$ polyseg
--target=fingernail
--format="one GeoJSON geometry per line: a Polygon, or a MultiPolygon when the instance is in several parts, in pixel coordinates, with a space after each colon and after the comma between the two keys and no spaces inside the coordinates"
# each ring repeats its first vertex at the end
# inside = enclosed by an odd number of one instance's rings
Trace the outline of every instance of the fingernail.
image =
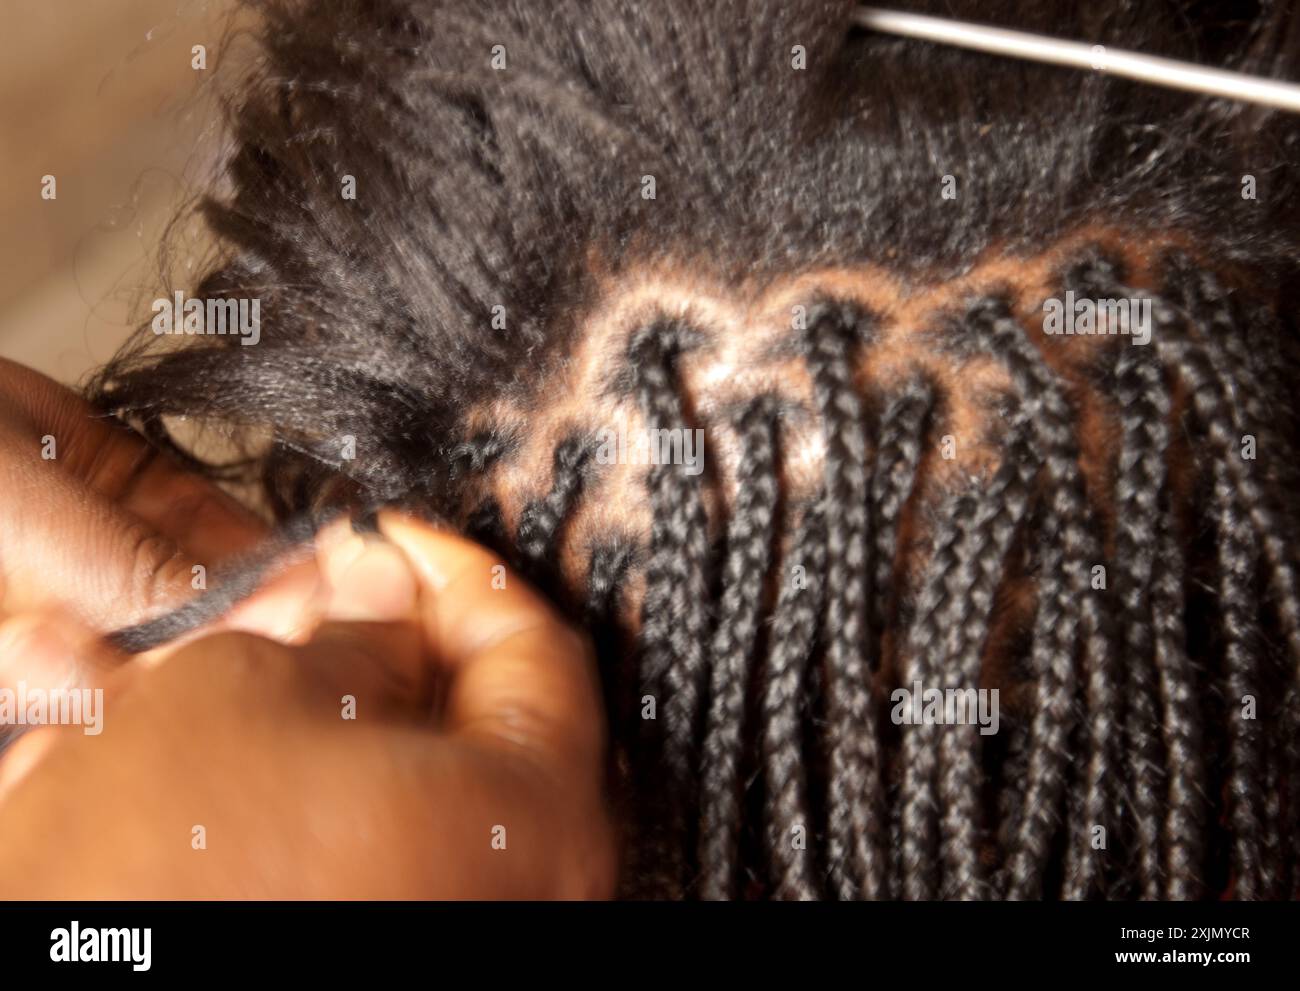
{"type": "MultiPolygon", "coordinates": [[[[327,558],[318,553],[316,561],[304,561],[291,565],[273,577],[252,596],[235,607],[215,625],[221,628],[255,633],[285,643],[305,643],[320,621],[332,595],[332,584],[326,573],[327,558]]],[[[339,572],[340,580],[346,568],[339,572]]]]}
{"type": "Polygon", "coordinates": [[[324,576],[332,587],[341,583],[352,566],[359,560],[366,550],[366,542],[363,537],[350,531],[336,531],[328,541],[317,541],[317,558],[324,576]]]}
{"type": "Polygon", "coordinates": [[[454,535],[450,529],[387,509],[379,514],[380,531],[409,555],[408,559],[419,571],[426,584],[435,590],[441,590],[452,576],[456,574],[465,552],[474,546],[467,541],[454,535]]]}
{"type": "Polygon", "coordinates": [[[328,612],[329,618],[342,621],[390,622],[407,618],[413,614],[417,597],[416,581],[405,555],[395,546],[380,539],[358,537],[361,552],[354,555],[354,548],[346,546],[340,548],[344,563],[327,565],[327,572],[332,588],[328,612]]]}

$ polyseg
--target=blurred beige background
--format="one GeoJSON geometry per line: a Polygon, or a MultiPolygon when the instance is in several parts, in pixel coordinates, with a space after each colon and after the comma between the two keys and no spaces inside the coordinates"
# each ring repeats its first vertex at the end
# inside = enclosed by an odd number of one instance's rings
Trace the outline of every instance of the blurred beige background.
{"type": "MultiPolygon", "coordinates": [[[[69,384],[112,353],[167,286],[157,251],[163,228],[211,181],[216,143],[215,76],[223,42],[230,28],[227,0],[6,0],[0,43],[0,317],[0,355],[33,366],[69,384]],[[42,176],[55,175],[57,199],[42,199],[42,176]],[[206,45],[206,70],[193,69],[193,45],[206,45]]],[[[180,239],[168,270],[174,273],[199,264],[203,249],[201,238],[180,239]]]]}

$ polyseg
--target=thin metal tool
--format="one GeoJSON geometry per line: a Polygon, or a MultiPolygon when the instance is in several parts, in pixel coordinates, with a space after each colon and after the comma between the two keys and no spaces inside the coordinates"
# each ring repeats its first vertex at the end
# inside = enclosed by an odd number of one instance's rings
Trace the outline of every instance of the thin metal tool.
{"type": "Polygon", "coordinates": [[[1300,114],[1300,85],[1111,47],[1061,39],[956,20],[864,6],[854,12],[853,21],[870,30],[1022,59],[1098,71],[1151,84],[1268,106],[1300,114]]]}

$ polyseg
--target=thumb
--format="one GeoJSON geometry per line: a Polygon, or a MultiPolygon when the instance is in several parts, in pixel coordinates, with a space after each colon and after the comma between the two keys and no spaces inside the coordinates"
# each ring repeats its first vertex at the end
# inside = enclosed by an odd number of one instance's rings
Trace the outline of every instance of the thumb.
{"type": "Polygon", "coordinates": [[[298,649],[302,664],[314,674],[317,684],[338,697],[352,696],[358,712],[406,713],[421,719],[430,717],[435,687],[434,671],[425,661],[417,607],[418,584],[406,557],[395,546],[375,536],[350,535],[345,541],[329,543],[318,555],[328,591],[319,625],[308,643],[298,649]]]}

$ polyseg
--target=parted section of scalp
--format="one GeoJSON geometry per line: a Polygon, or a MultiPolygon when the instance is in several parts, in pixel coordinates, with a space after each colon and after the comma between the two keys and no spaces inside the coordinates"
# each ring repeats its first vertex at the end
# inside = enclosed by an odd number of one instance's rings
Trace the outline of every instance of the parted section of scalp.
{"type": "MultiPolygon", "coordinates": [[[[861,315],[862,337],[853,357],[860,394],[875,417],[906,382],[923,379],[942,401],[919,471],[921,484],[936,491],[993,474],[1002,459],[1006,437],[1000,402],[1009,385],[1005,367],[963,331],[959,317],[978,298],[1003,298],[1028,339],[1070,388],[1077,407],[1081,468],[1091,493],[1104,489],[1115,445],[1114,400],[1099,390],[1098,354],[1115,335],[1052,336],[1044,333],[1044,302],[1069,290],[1069,271],[1082,258],[1105,255],[1122,263],[1134,290],[1157,286],[1157,250],[1188,247],[1167,233],[1153,240],[1090,227],[1031,257],[991,251],[959,278],[935,284],[901,278],[884,267],[817,269],[752,284],[723,283],[705,267],[660,261],[615,272],[596,272],[589,304],[568,316],[571,351],[538,374],[525,399],[503,395],[470,410],[464,434],[511,437],[507,449],[463,490],[464,519],[489,500],[497,504],[506,536],[516,535],[524,509],[547,495],[554,483],[555,453],[564,443],[582,439],[597,452],[586,464],[584,490],[563,526],[557,563],[566,585],[577,593],[585,584],[593,548],[615,537],[644,544],[652,523],[646,491],[647,464],[637,459],[636,444],[649,430],[697,431],[710,527],[716,537],[734,502],[741,451],[732,422],[736,410],[757,397],[770,397],[780,412],[779,478],[786,502],[796,504],[816,495],[823,476],[824,440],[799,335],[811,309],[825,300],[855,308],[861,315]],[[659,321],[674,321],[690,330],[691,339],[675,362],[686,418],[681,423],[649,423],[629,387],[629,345],[637,333],[659,321]]],[[[905,548],[922,542],[916,521],[907,520],[898,539],[905,548]]]]}

